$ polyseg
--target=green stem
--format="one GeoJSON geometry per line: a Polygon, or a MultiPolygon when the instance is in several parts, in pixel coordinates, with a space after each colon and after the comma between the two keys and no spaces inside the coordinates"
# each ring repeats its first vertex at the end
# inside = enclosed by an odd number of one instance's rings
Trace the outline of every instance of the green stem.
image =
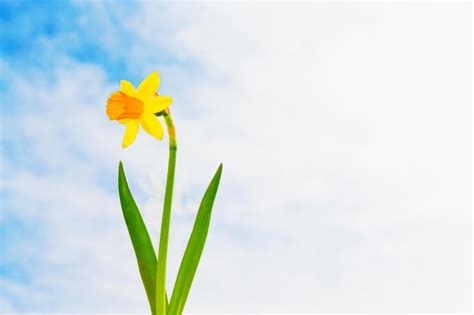
{"type": "Polygon", "coordinates": [[[170,222],[173,190],[174,184],[176,157],[177,145],[174,125],[168,111],[164,116],[168,131],[169,139],[169,155],[167,179],[161,227],[159,249],[157,267],[156,294],[156,315],[166,315],[167,308],[166,285],[166,270],[167,254],[170,222]]]}

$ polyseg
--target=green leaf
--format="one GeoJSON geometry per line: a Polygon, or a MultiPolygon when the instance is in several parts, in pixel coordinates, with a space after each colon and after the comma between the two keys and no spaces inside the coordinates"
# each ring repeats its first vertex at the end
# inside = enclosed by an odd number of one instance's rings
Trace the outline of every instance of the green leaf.
{"type": "Polygon", "coordinates": [[[127,227],[133,246],[137,260],[142,281],[145,288],[149,303],[153,314],[154,314],[156,277],[157,265],[157,260],[153,246],[147,230],[139,210],[129,189],[122,164],[120,161],[119,168],[119,176],[118,180],[120,200],[124,217],[127,227]]]}
{"type": "Polygon", "coordinates": [[[203,197],[196,217],[193,229],[184,254],[179,270],[175,284],[169,307],[169,314],[182,314],[201,255],[205,244],[210,222],[212,209],[218,188],[222,170],[222,165],[221,163],[218,169],[210,183],[203,197]]]}

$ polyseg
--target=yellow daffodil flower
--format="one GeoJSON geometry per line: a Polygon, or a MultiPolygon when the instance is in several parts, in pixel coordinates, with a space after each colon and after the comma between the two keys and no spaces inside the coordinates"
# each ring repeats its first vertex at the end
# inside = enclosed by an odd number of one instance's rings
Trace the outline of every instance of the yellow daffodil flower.
{"type": "Polygon", "coordinates": [[[116,120],[120,123],[126,125],[125,133],[121,147],[125,148],[132,144],[136,137],[140,126],[148,133],[160,141],[163,136],[163,129],[155,114],[167,109],[172,102],[172,98],[168,96],[161,96],[156,93],[160,84],[160,80],[158,72],[152,72],[140,83],[137,89],[128,81],[121,79],[120,86],[120,91],[113,92],[107,101],[107,106],[106,113],[110,120],[116,120]]]}

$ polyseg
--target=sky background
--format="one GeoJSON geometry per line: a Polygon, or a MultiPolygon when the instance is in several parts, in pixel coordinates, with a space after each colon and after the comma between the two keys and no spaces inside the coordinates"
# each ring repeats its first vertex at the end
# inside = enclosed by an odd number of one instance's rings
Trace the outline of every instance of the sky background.
{"type": "Polygon", "coordinates": [[[149,72],[159,70],[161,77],[160,93],[175,98],[171,108],[176,125],[179,146],[170,242],[168,285],[170,291],[202,194],[220,161],[224,167],[208,239],[186,308],[190,312],[470,312],[471,302],[471,4],[222,4],[156,4],[149,2],[29,2],[0,0],[0,97],[1,103],[0,194],[0,313],[81,313],[148,312],[148,306],[122,215],[117,194],[117,167],[122,159],[132,189],[154,241],[157,245],[167,161],[167,144],[140,132],[135,143],[124,151],[121,147],[124,127],[106,118],[105,102],[122,78],[138,84],[149,72]]]}

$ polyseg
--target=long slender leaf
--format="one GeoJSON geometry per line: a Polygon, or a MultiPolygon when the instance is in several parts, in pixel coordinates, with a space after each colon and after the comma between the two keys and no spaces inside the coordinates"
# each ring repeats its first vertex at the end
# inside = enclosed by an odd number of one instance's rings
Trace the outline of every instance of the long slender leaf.
{"type": "Polygon", "coordinates": [[[119,168],[119,174],[118,181],[120,200],[124,217],[127,227],[133,246],[137,260],[142,281],[146,291],[152,314],[154,314],[155,298],[156,273],[157,269],[157,260],[151,240],[141,215],[130,191],[125,175],[122,163],[120,161],[119,168]]]}
{"type": "Polygon", "coordinates": [[[189,240],[180,266],[169,306],[169,314],[182,314],[199,262],[205,243],[207,236],[211,217],[212,209],[219,184],[222,171],[222,164],[220,164],[203,197],[196,217],[192,232],[189,240]]]}

